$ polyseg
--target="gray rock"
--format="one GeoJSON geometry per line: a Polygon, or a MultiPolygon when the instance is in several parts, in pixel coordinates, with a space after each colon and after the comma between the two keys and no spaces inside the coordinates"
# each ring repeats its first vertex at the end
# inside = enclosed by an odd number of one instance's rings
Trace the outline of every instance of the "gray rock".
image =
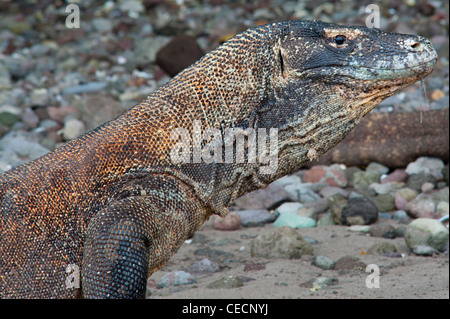
{"type": "Polygon", "coordinates": [[[353,185],[355,189],[362,189],[367,188],[373,183],[379,183],[381,175],[379,172],[375,171],[363,171],[359,172],[355,172],[353,175],[353,185]]]}
{"type": "Polygon", "coordinates": [[[374,203],[370,200],[364,197],[358,198],[349,199],[346,205],[342,208],[341,223],[344,225],[366,225],[374,223],[378,218],[378,210],[374,203]]]}
{"type": "Polygon", "coordinates": [[[214,289],[229,289],[241,287],[243,286],[243,282],[239,277],[233,276],[227,276],[215,281],[207,286],[207,288],[214,289]]]}
{"type": "Polygon", "coordinates": [[[392,244],[387,242],[382,242],[384,243],[378,243],[371,246],[367,251],[368,254],[377,255],[383,255],[381,256],[391,253],[396,253],[397,251],[396,247],[392,244]]]}
{"type": "Polygon", "coordinates": [[[375,196],[372,200],[378,210],[378,212],[385,212],[394,211],[396,207],[395,206],[395,201],[393,196],[389,194],[382,194],[375,196]]]}
{"type": "Polygon", "coordinates": [[[91,22],[94,29],[95,30],[99,32],[109,32],[112,30],[113,26],[113,25],[110,19],[100,18],[93,18],[91,22]]]}
{"type": "Polygon", "coordinates": [[[408,218],[408,216],[406,212],[402,210],[399,210],[395,212],[394,217],[395,220],[400,220],[408,218]]]}
{"type": "Polygon", "coordinates": [[[387,194],[394,193],[399,190],[403,188],[405,184],[403,183],[392,182],[388,183],[372,183],[369,187],[369,188],[374,190],[377,194],[387,194]]]}
{"type": "Polygon", "coordinates": [[[389,224],[385,223],[381,223],[381,224],[372,225],[369,232],[371,236],[376,237],[381,237],[385,238],[392,239],[396,237],[396,231],[395,227],[389,224]]]}
{"type": "Polygon", "coordinates": [[[83,134],[86,130],[84,123],[77,119],[72,118],[66,121],[63,128],[62,133],[65,140],[72,140],[77,138],[83,134]]]}
{"type": "Polygon", "coordinates": [[[241,197],[235,200],[234,204],[243,210],[254,209],[266,209],[270,210],[276,208],[281,204],[285,202],[290,202],[295,201],[291,196],[282,186],[271,183],[267,188],[252,192],[241,197]]]}
{"type": "Polygon", "coordinates": [[[418,218],[409,224],[405,234],[405,241],[408,247],[412,250],[415,246],[420,245],[425,245],[430,246],[437,250],[443,249],[447,243],[449,239],[449,231],[439,220],[426,218],[418,218]]]}
{"type": "Polygon", "coordinates": [[[303,238],[299,233],[292,228],[288,227],[280,227],[265,231],[252,240],[250,244],[251,257],[277,258],[296,259],[301,258],[302,255],[307,254],[313,254],[313,247],[307,242],[303,238]]]}
{"type": "Polygon", "coordinates": [[[0,167],[8,169],[21,165],[29,161],[37,158],[44,155],[50,151],[37,143],[25,140],[21,138],[12,138],[7,141],[0,158],[0,167]]]}
{"type": "Polygon", "coordinates": [[[373,171],[377,172],[381,175],[386,174],[389,172],[389,168],[379,163],[375,162],[371,162],[366,168],[366,172],[369,171],[373,171]]]}
{"type": "Polygon", "coordinates": [[[162,288],[166,287],[175,286],[185,285],[195,283],[195,279],[188,273],[183,271],[174,271],[165,275],[158,281],[157,286],[158,288],[162,288]]]}
{"type": "Polygon", "coordinates": [[[322,198],[321,197],[313,191],[303,184],[292,184],[284,187],[285,189],[291,196],[296,201],[302,203],[309,202],[313,202],[318,200],[322,198]]]}
{"type": "Polygon", "coordinates": [[[322,269],[327,270],[333,269],[335,264],[335,261],[325,256],[316,256],[311,264],[322,269]]]}
{"type": "Polygon", "coordinates": [[[248,210],[236,211],[236,212],[241,218],[241,222],[244,227],[257,227],[262,226],[267,223],[272,222],[276,220],[276,214],[271,214],[268,210],[262,209],[258,210],[248,210]]]}
{"type": "Polygon", "coordinates": [[[77,94],[91,92],[102,90],[109,84],[106,82],[89,82],[87,83],[70,87],[67,88],[62,91],[63,96],[64,95],[69,94],[77,94]]]}
{"type": "Polygon", "coordinates": [[[301,285],[309,288],[313,291],[319,290],[332,286],[336,285],[339,282],[337,278],[325,277],[320,277],[309,280],[307,283],[301,285]]]}
{"type": "Polygon", "coordinates": [[[443,177],[441,172],[445,165],[441,159],[428,157],[419,157],[416,161],[409,164],[406,169],[406,173],[410,175],[418,174],[423,173],[430,174],[439,179],[443,177]]]}
{"type": "Polygon", "coordinates": [[[287,175],[289,176],[285,176],[273,182],[273,184],[279,185],[284,187],[288,185],[295,184],[301,184],[302,182],[300,177],[295,175],[287,175]]]}
{"type": "Polygon", "coordinates": [[[335,225],[335,221],[334,223],[331,213],[328,213],[323,216],[317,221],[317,227],[323,227],[333,225],[335,225]]]}
{"type": "Polygon", "coordinates": [[[438,251],[432,247],[425,245],[415,245],[412,250],[414,254],[422,256],[431,256],[435,254],[439,254],[439,251],[438,251]]]}
{"type": "Polygon", "coordinates": [[[334,267],[335,270],[360,270],[364,271],[366,268],[366,264],[359,259],[358,257],[350,256],[344,256],[337,260],[334,267]]]}
{"type": "Polygon", "coordinates": [[[434,184],[436,183],[437,179],[435,176],[429,173],[424,172],[420,172],[420,173],[412,175],[410,175],[406,183],[406,186],[420,193],[421,192],[421,188],[423,184],[428,182],[434,184]]]}
{"type": "Polygon", "coordinates": [[[192,264],[187,270],[190,273],[197,274],[201,274],[214,273],[219,271],[219,265],[216,263],[206,258],[203,258],[203,259],[199,261],[192,264]]]}

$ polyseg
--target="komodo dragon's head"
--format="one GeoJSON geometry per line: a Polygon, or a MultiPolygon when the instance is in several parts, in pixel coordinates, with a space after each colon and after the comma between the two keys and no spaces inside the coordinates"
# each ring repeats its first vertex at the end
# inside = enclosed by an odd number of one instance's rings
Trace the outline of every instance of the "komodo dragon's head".
{"type": "Polygon", "coordinates": [[[315,21],[292,21],[273,25],[273,37],[271,83],[262,102],[257,106],[253,123],[256,127],[277,128],[279,132],[278,170],[276,176],[280,177],[297,169],[306,162],[323,154],[343,139],[363,117],[382,101],[391,95],[425,77],[432,71],[437,59],[437,54],[429,41],[419,36],[390,33],[383,32],[378,29],[355,26],[342,26],[315,21]]]}

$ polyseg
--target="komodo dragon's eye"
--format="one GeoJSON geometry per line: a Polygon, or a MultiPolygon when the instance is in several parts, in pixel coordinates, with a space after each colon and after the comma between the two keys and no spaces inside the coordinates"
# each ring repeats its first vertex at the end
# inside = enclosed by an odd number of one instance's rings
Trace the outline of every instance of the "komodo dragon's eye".
{"type": "Polygon", "coordinates": [[[346,41],[346,36],[342,35],[339,35],[335,36],[334,40],[337,45],[343,45],[346,41]]]}

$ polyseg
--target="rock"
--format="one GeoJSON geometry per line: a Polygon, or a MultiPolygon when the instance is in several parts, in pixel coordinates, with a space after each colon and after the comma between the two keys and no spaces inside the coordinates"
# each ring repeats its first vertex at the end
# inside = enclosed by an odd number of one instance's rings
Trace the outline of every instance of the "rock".
{"type": "Polygon", "coordinates": [[[339,193],[343,195],[346,199],[349,195],[349,191],[341,188],[340,187],[336,187],[326,186],[328,187],[324,187],[319,193],[319,195],[325,198],[329,197],[337,193],[339,193]]]}
{"type": "Polygon", "coordinates": [[[334,267],[335,270],[365,270],[366,268],[366,264],[359,259],[359,258],[351,256],[344,256],[337,260],[334,267]]]}
{"type": "Polygon", "coordinates": [[[166,287],[175,286],[185,285],[195,283],[195,279],[188,273],[183,271],[174,271],[165,275],[158,281],[157,286],[158,288],[162,288],[166,287]]]}
{"type": "Polygon", "coordinates": [[[140,65],[144,65],[155,62],[157,52],[169,42],[171,38],[164,36],[154,36],[150,37],[143,37],[145,38],[137,37],[135,40],[134,48],[134,53],[133,58],[136,64],[140,65]]]}
{"type": "Polygon", "coordinates": [[[280,205],[275,211],[275,215],[277,216],[281,215],[285,213],[292,213],[297,214],[303,206],[303,204],[295,202],[288,202],[280,205]]]}
{"type": "Polygon", "coordinates": [[[267,188],[255,191],[245,195],[235,200],[234,204],[240,208],[244,210],[253,209],[267,209],[269,210],[274,209],[284,202],[290,202],[295,201],[287,191],[282,186],[272,183],[267,187],[267,188]]]}
{"type": "Polygon", "coordinates": [[[214,273],[219,271],[219,265],[216,263],[206,258],[203,258],[203,259],[199,261],[192,264],[187,270],[189,272],[195,274],[201,274],[214,273]]]}
{"type": "Polygon", "coordinates": [[[292,228],[288,227],[280,227],[265,231],[252,240],[250,244],[251,257],[277,258],[296,259],[301,258],[302,255],[314,253],[311,245],[303,239],[303,237],[292,228]]]}
{"type": "Polygon", "coordinates": [[[447,243],[449,239],[449,230],[440,222],[438,220],[426,218],[418,218],[409,224],[405,234],[405,241],[408,247],[412,250],[415,246],[420,245],[425,245],[430,246],[437,250],[443,249],[447,243]]]}
{"type": "Polygon", "coordinates": [[[302,287],[309,288],[313,291],[321,290],[330,286],[336,285],[339,282],[337,278],[325,277],[320,277],[309,280],[308,282],[301,284],[302,287]]]}
{"type": "Polygon", "coordinates": [[[382,243],[378,243],[371,246],[367,251],[368,254],[376,255],[380,255],[384,256],[387,254],[392,253],[396,253],[397,251],[396,247],[392,244],[390,243],[384,242],[382,243]]]}
{"type": "Polygon", "coordinates": [[[420,192],[423,184],[429,182],[435,185],[437,178],[433,175],[425,172],[421,172],[421,173],[410,175],[406,183],[406,186],[418,192],[420,192]]]}
{"type": "Polygon", "coordinates": [[[376,171],[365,171],[367,172],[361,171],[363,172],[355,172],[353,176],[353,185],[355,189],[362,189],[367,188],[373,183],[378,183],[380,179],[381,175],[381,174],[376,171]]]}
{"type": "Polygon", "coordinates": [[[448,145],[449,127],[449,108],[444,109],[419,112],[385,112],[371,113],[364,117],[355,129],[351,131],[343,141],[320,158],[319,164],[324,165],[331,163],[341,163],[347,166],[360,166],[367,165],[372,162],[376,162],[391,168],[404,167],[415,160],[418,156],[425,155],[443,159],[445,163],[449,161],[449,147],[437,147],[437,145],[448,145]],[[420,128],[416,124],[420,122],[420,128]]]}
{"type": "Polygon", "coordinates": [[[235,212],[228,212],[228,214],[224,217],[223,217],[216,215],[213,216],[213,228],[217,230],[231,231],[239,228],[241,224],[241,217],[235,212]]]}
{"type": "Polygon", "coordinates": [[[347,199],[343,199],[333,200],[335,199],[331,197],[327,199],[329,200],[330,215],[332,219],[335,224],[342,224],[342,211],[344,207],[345,207],[347,203],[347,199]]]}
{"type": "Polygon", "coordinates": [[[367,225],[373,223],[377,220],[378,216],[378,212],[377,208],[373,202],[365,197],[349,199],[347,203],[342,210],[341,223],[344,225],[367,225]]]}
{"type": "Polygon", "coordinates": [[[310,189],[304,184],[292,184],[284,187],[285,189],[291,196],[296,201],[301,203],[308,202],[313,202],[318,200],[322,198],[321,197],[310,189]]]}
{"type": "Polygon", "coordinates": [[[0,154],[0,167],[8,169],[18,166],[42,156],[50,151],[37,143],[25,140],[21,138],[12,138],[10,139],[4,140],[1,142],[5,143],[3,150],[0,154]]]}
{"type": "Polygon", "coordinates": [[[430,195],[426,194],[420,194],[407,204],[405,211],[410,215],[415,218],[424,217],[428,216],[431,217],[438,214],[435,213],[436,209],[436,203],[430,195]]]}
{"type": "Polygon", "coordinates": [[[274,223],[273,226],[276,227],[282,227],[287,226],[293,228],[304,228],[315,227],[316,223],[314,219],[308,217],[302,216],[297,213],[288,212],[284,212],[286,213],[281,214],[274,223]]]}
{"type": "Polygon", "coordinates": [[[400,220],[407,219],[408,217],[407,213],[403,210],[399,210],[395,212],[394,217],[395,220],[400,220]]]}
{"type": "Polygon", "coordinates": [[[347,228],[349,231],[365,233],[369,233],[371,226],[365,225],[354,225],[347,228]]]}
{"type": "Polygon", "coordinates": [[[49,102],[49,94],[47,89],[45,88],[39,88],[33,90],[30,95],[30,104],[33,106],[46,106],[49,102]]]}
{"type": "Polygon", "coordinates": [[[421,192],[424,193],[430,193],[434,188],[434,184],[429,182],[425,182],[427,183],[422,184],[421,188],[421,192]]]}
{"type": "Polygon", "coordinates": [[[449,164],[447,164],[442,170],[441,172],[446,183],[448,185],[450,184],[449,181],[449,164]]]}
{"type": "Polygon", "coordinates": [[[438,251],[432,247],[425,245],[415,245],[412,250],[414,254],[422,256],[431,256],[434,254],[439,254],[439,251],[438,251]]]}
{"type": "Polygon", "coordinates": [[[329,186],[338,187],[344,187],[347,185],[347,181],[342,173],[342,172],[327,166],[322,165],[318,165],[313,167],[306,171],[303,177],[303,181],[306,183],[313,183],[326,182],[329,186]]]}
{"type": "Polygon", "coordinates": [[[92,94],[82,101],[81,107],[82,113],[81,120],[85,123],[88,130],[91,130],[108,121],[115,118],[125,112],[120,102],[108,96],[105,96],[101,94],[92,94]]]}
{"type": "Polygon", "coordinates": [[[386,212],[393,211],[396,209],[394,197],[392,195],[388,194],[381,194],[376,196],[372,199],[372,200],[378,210],[378,212],[386,212]]]}
{"type": "Polygon", "coordinates": [[[408,204],[408,201],[404,198],[401,196],[396,196],[394,201],[396,209],[401,210],[405,210],[408,204]]]}
{"type": "Polygon", "coordinates": [[[267,223],[272,222],[276,220],[276,216],[275,214],[271,214],[268,210],[262,209],[258,209],[260,210],[248,210],[236,211],[236,215],[237,214],[240,216],[241,220],[241,224],[245,227],[257,227],[262,226],[267,223]]]}
{"type": "Polygon", "coordinates": [[[229,289],[241,287],[243,286],[243,281],[239,278],[235,276],[228,276],[220,279],[208,285],[207,288],[214,289],[229,289]]]}
{"type": "Polygon", "coordinates": [[[388,212],[379,212],[378,214],[378,218],[381,219],[392,219],[392,214],[388,212]]]}
{"type": "Polygon", "coordinates": [[[0,108],[0,124],[10,127],[11,127],[16,123],[19,121],[19,117],[22,112],[21,108],[9,105],[1,105],[0,108]]]}
{"type": "Polygon", "coordinates": [[[91,21],[93,28],[98,32],[100,32],[107,33],[111,31],[113,27],[111,20],[103,18],[95,18],[91,20],[91,21]]]}
{"type": "Polygon", "coordinates": [[[375,162],[371,162],[366,168],[366,172],[369,171],[373,171],[377,172],[381,175],[387,174],[389,172],[389,168],[379,163],[375,162]]]}
{"type": "Polygon", "coordinates": [[[334,223],[333,218],[331,214],[332,213],[328,213],[323,216],[317,221],[317,227],[323,227],[333,225],[335,225],[335,221],[334,223]]]}
{"type": "Polygon", "coordinates": [[[374,190],[377,194],[381,195],[382,194],[389,194],[394,193],[399,190],[404,188],[404,183],[401,183],[394,182],[390,183],[374,183],[370,184],[369,188],[374,190]]]}
{"type": "Polygon", "coordinates": [[[86,132],[86,127],[85,129],[84,123],[77,119],[68,119],[64,124],[63,131],[62,129],[62,134],[65,140],[72,140],[77,138],[86,132]]]}
{"type": "Polygon", "coordinates": [[[424,157],[419,157],[416,161],[409,164],[406,168],[406,174],[411,175],[423,173],[432,175],[438,179],[443,177],[441,172],[445,165],[443,161],[438,158],[424,157]]]}
{"type": "Polygon", "coordinates": [[[63,89],[62,92],[63,95],[74,94],[78,94],[91,92],[103,90],[108,84],[107,82],[88,82],[88,83],[77,85],[63,89]]]}
{"type": "Polygon", "coordinates": [[[231,253],[220,250],[214,249],[207,247],[205,248],[201,248],[197,249],[194,251],[194,255],[199,256],[203,256],[208,257],[213,259],[217,259],[221,260],[233,258],[235,256],[231,253]]]}
{"type": "Polygon", "coordinates": [[[387,177],[382,178],[380,182],[381,184],[388,183],[396,182],[397,183],[402,183],[407,181],[409,175],[408,175],[404,169],[395,169],[395,170],[386,176],[387,177]]]}
{"type": "Polygon", "coordinates": [[[381,237],[385,238],[392,239],[396,237],[395,227],[389,224],[385,223],[381,223],[381,224],[372,225],[369,232],[371,236],[376,237],[381,237]]]}
{"type": "Polygon", "coordinates": [[[414,199],[418,194],[418,192],[410,188],[403,188],[395,192],[395,197],[400,196],[402,197],[408,202],[414,199]]]}
{"type": "Polygon", "coordinates": [[[449,203],[444,201],[440,201],[437,206],[436,208],[436,212],[439,216],[443,217],[441,216],[449,215],[449,203]]]}
{"type": "Polygon", "coordinates": [[[204,53],[197,43],[195,38],[185,35],[177,35],[166,45],[159,50],[156,56],[156,64],[158,65],[171,76],[175,76],[175,75],[201,58],[204,54],[204,53]]]}
{"type": "Polygon", "coordinates": [[[327,270],[333,269],[334,265],[335,265],[335,261],[325,256],[316,256],[311,264],[322,269],[327,270]]]}
{"type": "Polygon", "coordinates": [[[293,184],[301,184],[302,182],[301,178],[299,176],[293,175],[287,175],[273,182],[273,184],[274,184],[285,187],[285,186],[293,184]]]}
{"type": "Polygon", "coordinates": [[[254,271],[265,270],[266,268],[267,267],[263,264],[253,263],[248,263],[250,264],[246,264],[244,268],[244,271],[254,271]]]}

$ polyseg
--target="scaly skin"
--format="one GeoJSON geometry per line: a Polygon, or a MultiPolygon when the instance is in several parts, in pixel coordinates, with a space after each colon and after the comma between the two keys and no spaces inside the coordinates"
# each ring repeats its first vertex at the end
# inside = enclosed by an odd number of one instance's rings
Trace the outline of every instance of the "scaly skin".
{"type": "Polygon", "coordinates": [[[376,29],[303,21],[289,21],[254,28],[236,36],[175,77],[166,85],[116,119],[36,160],[0,175],[0,296],[4,298],[27,297],[60,298],[84,297],[103,298],[144,298],[147,277],[166,263],[188,236],[194,232],[213,214],[225,215],[230,204],[237,197],[254,190],[298,169],[308,161],[321,155],[341,141],[366,114],[384,99],[429,74],[438,58],[429,41],[417,36],[384,33],[376,29]],[[206,127],[219,129],[222,133],[228,128],[278,128],[278,166],[269,174],[260,172],[261,163],[191,163],[173,164],[169,151],[178,143],[169,136],[175,128],[183,128],[191,132],[195,120],[200,121],[203,131],[206,127]],[[71,263],[81,269],[81,288],[66,288],[66,268],[71,263]]]}

